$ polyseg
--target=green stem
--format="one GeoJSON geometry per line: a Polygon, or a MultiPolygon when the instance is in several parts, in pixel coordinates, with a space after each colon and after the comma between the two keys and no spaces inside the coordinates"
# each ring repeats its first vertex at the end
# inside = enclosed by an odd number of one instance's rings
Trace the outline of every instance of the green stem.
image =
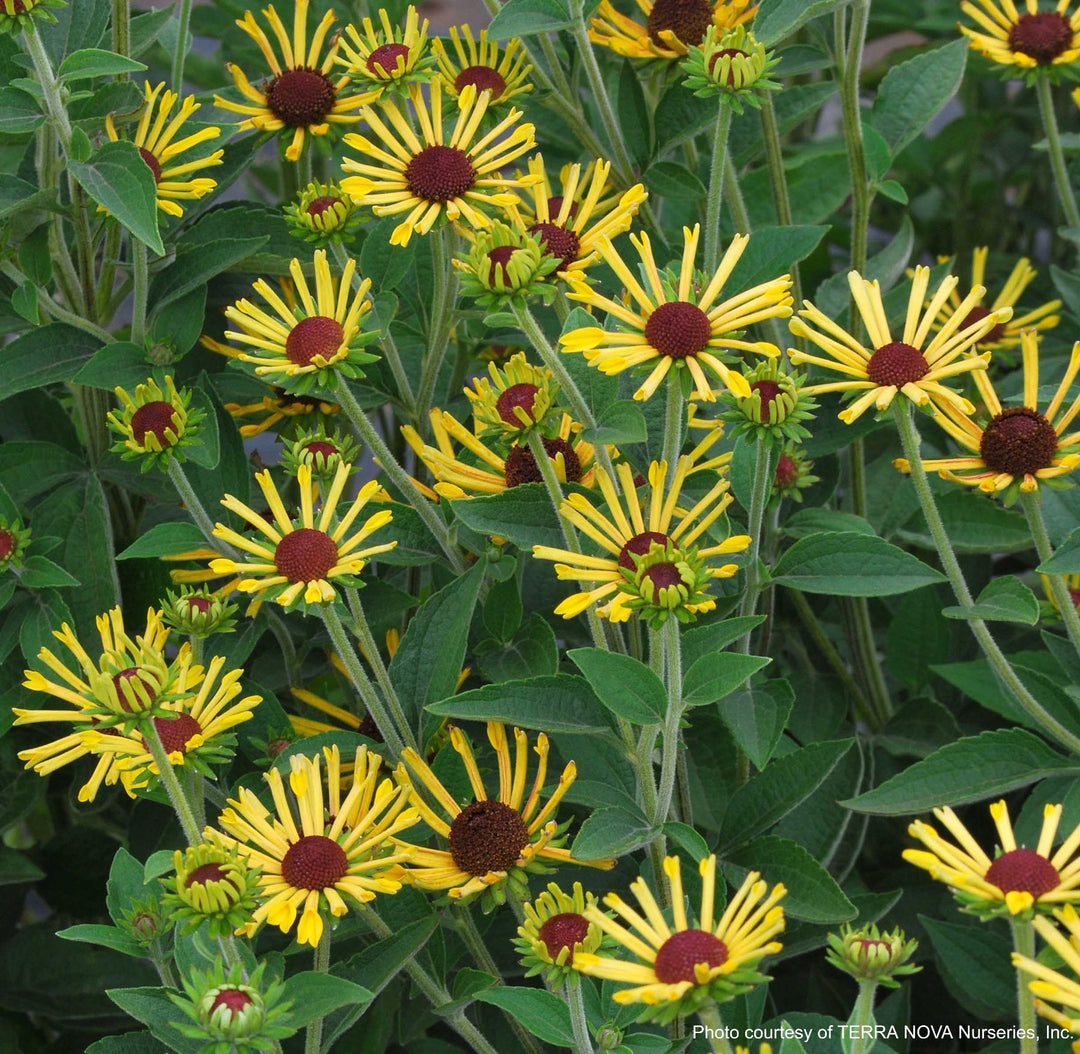
{"type": "MultiPolygon", "coordinates": [[[[946,574],[960,605],[968,609],[974,605],[974,599],[967,584],[943,523],[920,456],[920,438],[912,418],[913,407],[908,399],[897,399],[894,404],[896,417],[904,452],[923,513],[946,574]]],[[[1025,712],[1047,733],[1074,752],[1080,752],[1080,737],[1071,732],[1049,713],[1024,685],[993,638],[982,619],[968,619],[968,624],[1000,681],[1011,693],[1025,712]]]]}
{"type": "Polygon", "coordinates": [[[846,144],[852,190],[851,268],[860,272],[865,268],[868,224],[871,199],[861,122],[859,87],[864,47],[871,0],[851,0],[851,24],[845,47],[842,17],[838,21],[837,56],[843,55],[840,71],[840,87],[843,130],[846,144]]]}
{"type": "Polygon", "coordinates": [[[233,549],[226,543],[214,535],[214,525],[188,479],[182,465],[174,458],[169,458],[167,465],[167,470],[169,478],[180,497],[186,509],[211,546],[231,556],[236,555],[233,549]]]}
{"type": "MultiPolygon", "coordinates": [[[[659,828],[665,818],[661,813],[659,789],[655,780],[653,757],[658,739],[666,725],[666,721],[648,726],[642,729],[638,744],[636,758],[640,779],[643,809],[652,826],[659,828]]],[[[669,888],[663,868],[664,860],[667,854],[666,834],[658,830],[649,847],[655,890],[662,907],[669,907],[669,888]]],[[[667,635],[663,630],[652,629],[651,625],[648,629],[648,651],[649,667],[662,682],[666,672],[667,635]]]]}
{"type": "Polygon", "coordinates": [[[732,213],[735,229],[738,233],[749,234],[751,230],[749,215],[741,189],[733,159],[728,155],[725,161],[725,172],[724,192],[728,205],[732,213]]]}
{"type": "MultiPolygon", "coordinates": [[[[1063,576],[1059,574],[1049,574],[1044,577],[1049,585],[1050,591],[1070,639],[1077,651],[1080,652],[1080,614],[1063,576]]],[[[1040,497],[1034,493],[1023,493],[1020,499],[1031,530],[1040,562],[1048,561],[1054,554],[1043,515],[1040,497]]]]}
{"type": "Polygon", "coordinates": [[[330,603],[322,606],[320,613],[337,653],[344,664],[354,685],[384,740],[388,750],[396,759],[400,756],[406,744],[415,749],[416,744],[408,725],[399,728],[368,678],[352,644],[349,640],[334,605],[330,603]]]}
{"type": "Polygon", "coordinates": [[[194,813],[165,750],[155,721],[148,715],[141,723],[141,731],[158,771],[161,784],[164,788],[175,813],[180,821],[184,836],[190,846],[197,846],[202,840],[202,830],[197,821],[194,813]]]}
{"type": "Polygon", "coordinates": [[[1041,118],[1047,139],[1048,149],[1054,181],[1060,203],[1064,211],[1068,227],[1075,229],[1080,228],[1080,212],[1070,180],[1061,143],[1049,78],[1045,73],[1040,72],[1036,77],[1036,88],[1041,118]]]}
{"type": "Polygon", "coordinates": [[[136,344],[141,344],[144,340],[148,298],[149,275],[148,270],[148,249],[142,241],[131,236],[131,242],[133,257],[134,301],[131,328],[131,341],[136,344]]]}
{"type": "MultiPolygon", "coordinates": [[[[750,506],[748,513],[748,530],[751,540],[745,574],[745,586],[739,610],[740,617],[752,615],[756,612],[760,570],[761,536],[765,510],[772,490],[773,476],[771,469],[771,448],[768,441],[759,438],[756,451],[750,506]]],[[[747,630],[735,648],[744,654],[749,652],[752,631],[747,630]]]]}
{"type": "Polygon", "coordinates": [[[107,230],[102,255],[101,267],[95,297],[95,317],[100,321],[105,322],[109,320],[109,303],[114,289],[121,238],[121,228],[119,224],[111,224],[107,230]]]}
{"type": "Polygon", "coordinates": [[[466,566],[460,549],[452,540],[446,523],[397,461],[345,383],[339,385],[334,397],[343,408],[360,437],[370,448],[381,468],[416,511],[443,550],[454,571],[458,574],[465,572],[466,566]]]}
{"type": "MultiPolygon", "coordinates": [[[[325,923],[318,944],[314,951],[313,962],[313,971],[320,973],[328,973],[330,964],[331,931],[329,925],[325,923]]],[[[306,1026],[304,1050],[305,1054],[320,1054],[322,1040],[324,1017],[320,1016],[306,1026]]]]}
{"type": "Polygon", "coordinates": [[[727,1031],[723,1023],[719,1009],[716,1003],[710,1001],[698,1009],[697,1015],[701,1023],[709,1030],[704,1037],[711,1043],[714,1054],[734,1054],[734,1050],[727,1036],[727,1031]]]}
{"type": "MultiPolygon", "coordinates": [[[[130,0],[112,0],[112,43],[114,52],[130,58],[130,0]]],[[[116,79],[124,79],[127,75],[121,75],[116,79]]],[[[179,83],[174,79],[173,84],[179,83]]]]}
{"type": "Polygon", "coordinates": [[[666,465],[666,481],[669,486],[674,477],[683,442],[686,417],[679,372],[673,371],[667,378],[667,384],[663,438],[661,459],[666,465]]]}
{"type": "Polygon", "coordinates": [[[867,1042],[863,1037],[863,1027],[870,1025],[873,1019],[874,998],[877,986],[875,981],[860,981],[859,986],[859,992],[854,1010],[852,1023],[854,1035],[849,1054],[865,1054],[869,1049],[867,1042]]]}
{"type": "MultiPolygon", "coordinates": [[[[1020,1033],[1020,1054],[1037,1054],[1038,1046],[1034,997],[1028,986],[1028,978],[1018,969],[1016,973],[1018,1017],[1020,1033]]],[[[1035,959],[1035,936],[1034,929],[1030,921],[1013,918],[1011,921],[1014,949],[1017,954],[1029,959],[1035,959]]]]}
{"type": "Polygon", "coordinates": [[[440,370],[450,342],[459,281],[457,269],[451,266],[455,237],[452,227],[444,226],[433,233],[429,239],[431,245],[434,289],[433,305],[427,337],[428,347],[424,360],[415,405],[415,420],[417,428],[426,433],[429,427],[428,419],[440,370]]]}
{"type": "Polygon", "coordinates": [[[24,30],[23,37],[26,49],[33,63],[42,91],[47,116],[58,134],[65,156],[69,153],[72,135],[72,129],[61,93],[61,85],[54,72],[50,60],[34,23],[30,23],[24,30]]]}
{"type": "Polygon", "coordinates": [[[183,95],[183,79],[187,50],[191,5],[191,0],[180,0],[178,12],[178,26],[175,50],[173,55],[171,81],[173,90],[179,94],[183,95]]]}
{"type": "Polygon", "coordinates": [[[720,222],[726,174],[726,152],[733,111],[723,99],[717,99],[718,110],[714,129],[709,183],[706,201],[705,230],[705,272],[711,275],[717,270],[720,260],[720,222]]]}
{"type": "Polygon", "coordinates": [[[565,1000],[569,1009],[572,1031],[574,1039],[574,1048],[577,1054],[593,1054],[593,1047],[584,1004],[581,977],[575,977],[572,984],[568,982],[565,986],[565,1000]]]}
{"type": "MultiPolygon", "coordinates": [[[[761,109],[761,121],[771,188],[779,226],[791,226],[793,222],[788,184],[784,167],[780,134],[771,93],[765,91],[761,109]]],[[[792,283],[792,294],[796,305],[801,305],[802,301],[801,273],[799,265],[797,261],[791,266],[792,283]]]]}
{"type": "Polygon", "coordinates": [[[680,725],[683,712],[682,689],[681,641],[678,620],[670,616],[665,623],[665,677],[667,693],[667,711],[663,725],[661,773],[658,791],[658,800],[655,820],[659,824],[668,820],[676,779],[677,761],[681,739],[680,725]]]}
{"type": "Polygon", "coordinates": [[[242,958],[238,949],[233,935],[230,933],[217,938],[217,942],[225,967],[229,968],[242,962],[242,958]]]}

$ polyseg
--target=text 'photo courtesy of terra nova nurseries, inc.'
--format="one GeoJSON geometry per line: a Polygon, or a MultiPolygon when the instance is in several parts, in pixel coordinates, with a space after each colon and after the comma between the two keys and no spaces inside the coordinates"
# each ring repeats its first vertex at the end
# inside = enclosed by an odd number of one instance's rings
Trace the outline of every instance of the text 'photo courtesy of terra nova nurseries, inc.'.
{"type": "Polygon", "coordinates": [[[1080,1054],[1080,0],[0,0],[0,1054],[1080,1054]]]}

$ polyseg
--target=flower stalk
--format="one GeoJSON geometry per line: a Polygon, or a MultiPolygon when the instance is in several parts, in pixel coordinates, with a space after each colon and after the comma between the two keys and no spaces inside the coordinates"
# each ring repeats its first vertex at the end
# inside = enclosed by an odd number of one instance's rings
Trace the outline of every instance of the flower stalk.
{"type": "Polygon", "coordinates": [[[167,755],[154,719],[148,715],[145,720],[140,722],[142,735],[158,770],[161,784],[164,788],[189,845],[198,845],[202,838],[202,829],[198,822],[194,811],[177,776],[173,765],[167,755]]]}
{"type": "MultiPolygon", "coordinates": [[[[331,929],[330,925],[325,925],[313,955],[313,971],[324,974],[329,972],[331,943],[331,929]]],[[[307,1026],[305,1033],[305,1043],[304,1050],[305,1054],[320,1054],[324,1020],[324,1016],[319,1016],[307,1026]]]]}
{"type": "MultiPolygon", "coordinates": [[[[1016,970],[1018,1021],[1020,1032],[1020,1054],[1037,1054],[1038,1046],[1034,997],[1029,988],[1028,979],[1020,970],[1016,970]]],[[[1031,921],[1014,917],[1010,920],[1015,954],[1030,960],[1035,958],[1035,932],[1031,921]]]]}
{"type": "Polygon", "coordinates": [[[564,987],[564,997],[570,1012],[570,1018],[576,1054],[594,1054],[583,998],[583,988],[582,984],[572,985],[568,983],[564,987]]]}
{"type": "Polygon", "coordinates": [[[853,1014],[851,1023],[854,1036],[850,1050],[850,1054],[865,1054],[869,1049],[869,1045],[863,1037],[863,1028],[873,1024],[873,1015],[874,999],[878,982],[870,980],[864,980],[859,983],[859,991],[853,1014]]]}
{"type": "Polygon", "coordinates": [[[727,147],[733,112],[732,107],[721,97],[716,100],[718,108],[714,127],[709,186],[706,201],[704,261],[706,273],[715,273],[720,261],[720,222],[725,180],[727,172],[726,159],[727,147]]]}
{"type": "Polygon", "coordinates": [[[1054,105],[1050,78],[1041,72],[1035,79],[1035,84],[1040,113],[1046,138],[1055,188],[1066,219],[1067,226],[1075,231],[1080,227],[1080,210],[1070,181],[1061,141],[1054,105]]]}

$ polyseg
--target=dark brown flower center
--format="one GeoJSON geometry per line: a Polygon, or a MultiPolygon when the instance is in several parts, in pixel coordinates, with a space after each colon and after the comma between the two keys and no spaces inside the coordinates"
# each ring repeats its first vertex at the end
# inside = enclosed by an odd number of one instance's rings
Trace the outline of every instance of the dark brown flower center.
{"type": "Polygon", "coordinates": [[[500,277],[505,286],[510,285],[510,278],[507,267],[509,260],[517,250],[515,246],[509,245],[501,245],[493,248],[487,252],[488,268],[487,280],[489,285],[495,286],[500,277]]]}
{"type": "Polygon", "coordinates": [[[196,595],[187,597],[186,601],[189,607],[193,608],[201,614],[207,613],[212,608],[212,602],[210,598],[196,595]]]}
{"type": "Polygon", "coordinates": [[[538,932],[539,939],[543,942],[549,955],[553,960],[557,958],[564,947],[570,950],[566,961],[567,965],[573,962],[573,950],[575,945],[584,941],[588,935],[589,923],[581,914],[571,912],[555,914],[544,922],[538,932]]]}
{"type": "Polygon", "coordinates": [[[534,420],[534,410],[535,398],[539,390],[538,386],[524,381],[510,386],[500,393],[496,401],[496,409],[501,419],[509,425],[520,428],[521,422],[518,415],[514,412],[516,408],[522,409],[530,420],[534,420]]]}
{"type": "Polygon", "coordinates": [[[577,235],[570,229],[551,222],[544,222],[534,224],[528,228],[529,233],[538,234],[542,245],[546,253],[559,259],[560,263],[557,270],[563,270],[577,259],[580,251],[580,241],[577,235]]]}
{"type": "Polygon", "coordinates": [[[697,354],[705,349],[711,336],[711,325],[707,315],[696,305],[683,301],[673,301],[659,305],[650,315],[645,325],[645,337],[647,342],[662,355],[676,359],[683,359],[697,354]]]}
{"type": "MultiPolygon", "coordinates": [[[[201,734],[202,730],[201,726],[197,720],[188,713],[180,713],[173,717],[157,717],[153,719],[155,728],[168,755],[175,752],[186,753],[187,745],[193,737],[201,734]]],[[[143,746],[150,749],[144,737],[143,746]]]]}
{"type": "Polygon", "coordinates": [[[145,709],[147,705],[152,705],[157,695],[157,686],[154,681],[143,676],[144,671],[137,667],[129,667],[114,675],[112,679],[121,707],[128,712],[137,712],[145,709]],[[134,708],[127,698],[124,686],[126,681],[135,699],[134,708]],[[144,704],[142,700],[143,691],[148,698],[150,704],[144,704]]]}
{"type": "MultiPolygon", "coordinates": [[[[971,326],[981,321],[991,314],[990,310],[984,307],[976,306],[971,309],[964,319],[957,332],[961,332],[971,326]]],[[[992,345],[1001,339],[1005,330],[1005,324],[999,322],[978,340],[978,345],[992,345]]]]}
{"type": "Polygon", "coordinates": [[[495,69],[486,65],[473,65],[462,70],[455,79],[455,88],[459,93],[467,86],[471,84],[475,87],[477,94],[483,91],[490,91],[491,102],[497,99],[505,92],[506,82],[502,75],[495,69]]]}
{"type": "Polygon", "coordinates": [[[885,941],[866,938],[859,938],[856,942],[864,953],[869,953],[878,948],[884,949],[888,953],[890,949],[890,945],[885,941]]]}
{"type": "Polygon", "coordinates": [[[662,562],[654,565],[644,572],[644,577],[652,583],[653,589],[652,597],[654,601],[659,599],[660,590],[667,588],[683,585],[682,577],[676,565],[670,562],[662,562]]]}
{"type": "MultiPolygon", "coordinates": [[[[532,453],[527,447],[514,446],[507,455],[504,465],[504,479],[507,487],[511,488],[525,483],[542,482],[543,477],[532,453]]],[[[554,461],[556,456],[561,453],[563,457],[566,482],[579,482],[582,474],[580,461],[577,454],[566,440],[557,437],[553,439],[544,438],[542,441],[549,458],[554,461]]]]}
{"type": "Polygon", "coordinates": [[[313,441],[306,444],[304,448],[304,452],[311,455],[316,458],[320,456],[326,461],[338,453],[336,446],[330,442],[322,441],[313,441]]]}
{"type": "Polygon", "coordinates": [[[647,554],[653,544],[665,544],[668,540],[667,535],[657,532],[647,531],[631,538],[623,545],[618,558],[618,567],[633,571],[636,565],[635,556],[643,556],[647,554]]]}
{"type": "Polygon", "coordinates": [[[136,443],[142,444],[148,432],[153,433],[163,448],[172,444],[172,440],[167,436],[167,432],[171,432],[175,438],[178,425],[173,419],[179,415],[171,403],[163,401],[153,401],[140,406],[133,415],[131,422],[132,435],[136,443]]]}
{"type": "Polygon", "coordinates": [[[452,858],[457,867],[468,874],[478,876],[493,872],[504,872],[513,867],[530,838],[526,824],[518,811],[503,803],[489,799],[475,802],[461,811],[451,825],[448,841],[452,858]]]}
{"type": "Polygon", "coordinates": [[[794,486],[798,480],[798,466],[794,459],[783,453],[778,460],[775,475],[775,485],[782,488],[794,486]]]}
{"type": "Polygon", "coordinates": [[[188,887],[197,884],[207,884],[211,882],[224,881],[228,876],[228,872],[218,863],[211,862],[201,865],[189,874],[184,885],[188,887]]]}
{"type": "MultiPolygon", "coordinates": [[[[564,195],[556,195],[548,198],[548,215],[553,219],[559,216],[563,206],[564,200],[564,195]]],[[[579,207],[577,201],[572,201],[569,209],[568,220],[572,220],[576,217],[579,207]]]]}
{"type": "Polygon", "coordinates": [[[476,180],[476,172],[468,156],[462,150],[442,145],[432,145],[424,148],[411,159],[404,172],[410,194],[425,201],[443,203],[463,195],[472,188],[476,180]]]}
{"type": "MultiPolygon", "coordinates": [[[[710,58],[708,67],[710,76],[715,76],[715,66],[725,57],[729,57],[733,59],[738,56],[747,56],[746,52],[740,49],[734,48],[725,48],[717,51],[710,58]]],[[[729,69],[725,79],[725,84],[730,87],[735,86],[735,77],[733,65],[729,69]]]]}
{"type": "Polygon", "coordinates": [[[0,561],[8,558],[15,549],[15,538],[13,534],[6,530],[0,530],[0,561]]]}
{"type": "Polygon", "coordinates": [[[1050,64],[1073,44],[1073,34],[1069,19],[1057,11],[1022,15],[1010,29],[1008,39],[1010,48],[1033,59],[1039,64],[1050,64]]]}
{"type": "Polygon", "coordinates": [[[226,1007],[229,1012],[228,1016],[230,1017],[241,1012],[254,1001],[249,994],[237,989],[223,989],[218,993],[213,1002],[210,1009],[211,1016],[221,1007],[226,1007]]]}
{"type": "Polygon", "coordinates": [[[290,331],[286,341],[286,355],[290,362],[302,366],[310,365],[318,355],[327,361],[338,352],[344,340],[344,329],[338,321],[327,316],[317,315],[300,320],[290,331]]]}
{"type": "Polygon", "coordinates": [[[659,46],[665,46],[660,33],[669,29],[684,45],[693,46],[701,43],[709,26],[713,20],[713,5],[705,0],[656,0],[647,20],[647,29],[652,42],[659,46]]]}
{"type": "Polygon", "coordinates": [[[302,837],[287,850],[281,862],[282,879],[295,889],[320,890],[332,886],[346,875],[349,865],[345,851],[335,840],[322,835],[308,835],[302,837]]]}
{"type": "Polygon", "coordinates": [[[894,342],[877,349],[867,364],[867,375],[869,380],[876,385],[901,387],[906,384],[915,382],[923,378],[930,368],[922,353],[910,344],[899,342],[894,342]]]}
{"type": "Polygon", "coordinates": [[[760,400],[760,410],[761,420],[766,423],[770,422],[771,404],[781,393],[781,386],[775,381],[766,379],[752,382],[749,385],[752,392],[758,392],[760,400]]]}
{"type": "Polygon", "coordinates": [[[1043,415],[1026,407],[1009,408],[997,415],[986,425],[980,443],[980,453],[987,466],[996,472],[1022,476],[1050,466],[1058,450],[1058,438],[1054,429],[1043,415]]]}
{"type": "Polygon", "coordinates": [[[327,77],[317,70],[305,68],[289,69],[273,79],[265,91],[268,109],[288,127],[295,128],[320,124],[331,111],[336,101],[336,93],[333,85],[327,77]]]}
{"type": "Polygon", "coordinates": [[[384,75],[390,76],[396,73],[399,58],[403,60],[402,69],[404,69],[408,61],[409,51],[408,47],[400,43],[387,43],[376,48],[371,52],[366,61],[366,67],[368,71],[376,76],[384,75]]]}
{"type": "Polygon", "coordinates": [[[285,535],[277,545],[274,560],[276,567],[290,583],[315,581],[323,578],[336,565],[338,557],[337,547],[331,538],[322,531],[309,528],[300,528],[285,535]]]}
{"type": "Polygon", "coordinates": [[[985,876],[986,881],[1000,889],[1003,893],[1014,892],[1029,892],[1035,899],[1057,888],[1060,883],[1060,875],[1051,862],[1033,850],[1018,848],[1002,854],[993,861],[985,876]]]}
{"type": "Polygon", "coordinates": [[[654,968],[658,980],[667,984],[686,982],[697,983],[693,968],[698,964],[704,964],[710,968],[721,966],[728,960],[728,950],[724,942],[711,933],[698,929],[691,929],[676,932],[663,943],[657,953],[654,968]]]}
{"type": "Polygon", "coordinates": [[[137,148],[140,155],[152,172],[156,183],[160,183],[162,174],[162,167],[156,156],[150,151],[141,146],[137,148]]]}
{"type": "Polygon", "coordinates": [[[321,216],[325,212],[331,209],[342,200],[334,195],[324,195],[316,198],[307,206],[306,213],[313,217],[321,216]]]}

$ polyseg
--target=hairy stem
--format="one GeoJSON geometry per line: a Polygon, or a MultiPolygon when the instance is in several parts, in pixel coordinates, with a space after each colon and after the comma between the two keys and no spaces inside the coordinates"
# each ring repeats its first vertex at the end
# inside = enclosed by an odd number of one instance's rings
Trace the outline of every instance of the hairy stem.
{"type": "Polygon", "coordinates": [[[1036,78],[1036,90],[1043,127],[1047,138],[1048,150],[1056,191],[1069,228],[1080,228],[1080,212],[1070,180],[1062,148],[1049,77],[1041,71],[1036,78]]]}
{"type": "Polygon", "coordinates": [[[198,845],[202,839],[202,830],[196,819],[195,813],[176,775],[173,765],[170,761],[163,745],[156,723],[150,715],[146,715],[145,719],[140,721],[141,731],[158,771],[161,783],[180,822],[185,838],[190,846],[198,845]]]}
{"type": "MultiPolygon", "coordinates": [[[[313,960],[313,971],[320,973],[328,973],[330,964],[331,931],[329,925],[324,923],[322,933],[318,944],[314,951],[313,960]]],[[[324,1020],[324,1016],[320,1016],[306,1026],[304,1050],[305,1054],[319,1054],[321,1046],[324,1020]]]]}
{"type": "MultiPolygon", "coordinates": [[[[1036,1015],[1033,996],[1028,985],[1029,978],[1019,970],[1016,971],[1018,1020],[1020,1032],[1020,1054],[1037,1054],[1038,1047],[1036,1015]]],[[[1031,922],[1013,917],[1011,922],[1014,950],[1017,954],[1029,959],[1035,959],[1035,933],[1031,922]]]]}
{"type": "Polygon", "coordinates": [[[449,345],[459,281],[457,270],[450,265],[456,240],[452,227],[445,226],[430,235],[434,287],[432,312],[427,336],[428,343],[415,404],[415,421],[418,428],[425,432],[429,428],[428,414],[433,402],[438,376],[449,345]]]}
{"type": "Polygon", "coordinates": [[[720,260],[720,221],[726,174],[726,152],[733,111],[722,98],[717,98],[718,108],[714,130],[709,183],[706,201],[705,228],[705,272],[711,275],[717,270],[720,260]]]}
{"type": "Polygon", "coordinates": [[[581,979],[575,978],[576,984],[566,983],[564,997],[570,1012],[570,1018],[576,1054],[594,1054],[584,1003],[581,979]]]}
{"type": "Polygon", "coordinates": [[[870,1025],[873,1018],[874,999],[877,985],[875,981],[864,980],[859,982],[859,990],[852,1021],[854,1037],[851,1044],[850,1054],[865,1054],[870,1049],[863,1035],[864,1027],[870,1025]]]}

